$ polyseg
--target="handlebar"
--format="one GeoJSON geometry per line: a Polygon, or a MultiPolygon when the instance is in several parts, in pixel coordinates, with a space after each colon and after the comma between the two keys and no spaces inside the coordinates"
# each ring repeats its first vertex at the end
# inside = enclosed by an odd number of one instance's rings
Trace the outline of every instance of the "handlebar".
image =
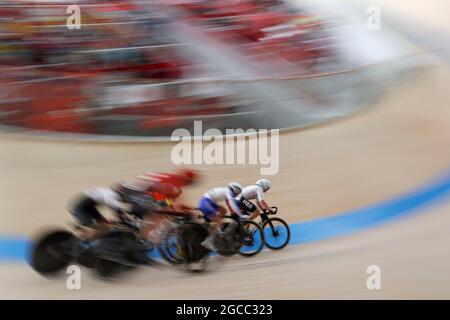
{"type": "Polygon", "coordinates": [[[279,209],[275,206],[273,206],[270,208],[271,210],[270,214],[273,215],[277,214],[278,210],[279,209]]]}

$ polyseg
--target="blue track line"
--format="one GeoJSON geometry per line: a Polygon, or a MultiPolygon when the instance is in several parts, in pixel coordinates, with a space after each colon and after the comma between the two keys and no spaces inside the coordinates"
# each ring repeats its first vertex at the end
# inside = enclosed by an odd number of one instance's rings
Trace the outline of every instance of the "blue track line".
{"type": "MultiPolygon", "coordinates": [[[[298,244],[326,239],[349,234],[369,228],[381,225],[393,219],[413,214],[437,200],[440,200],[448,196],[450,192],[450,172],[447,172],[440,177],[434,180],[430,183],[411,192],[392,199],[363,208],[326,217],[293,224],[290,225],[291,229],[291,239],[290,244],[298,244]]],[[[26,252],[29,244],[29,240],[23,237],[2,236],[0,239],[0,262],[25,262],[26,252]]]]}

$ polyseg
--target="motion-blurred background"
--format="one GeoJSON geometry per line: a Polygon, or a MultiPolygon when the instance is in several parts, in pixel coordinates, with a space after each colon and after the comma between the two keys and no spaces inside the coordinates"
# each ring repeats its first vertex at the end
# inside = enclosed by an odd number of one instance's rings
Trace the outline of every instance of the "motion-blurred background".
{"type": "Polygon", "coordinates": [[[0,5],[1,124],[28,129],[63,132],[129,136],[169,136],[175,127],[191,127],[194,120],[203,120],[205,128],[278,128],[304,126],[345,115],[365,104],[377,95],[398,67],[399,58],[405,59],[403,46],[392,46],[393,39],[378,37],[364,26],[364,20],[356,22],[322,4],[305,1],[266,0],[176,1],[41,1],[7,1],[0,5]],[[69,5],[79,6],[80,20],[76,20],[69,5]],[[80,21],[79,29],[72,25],[80,21]]]}

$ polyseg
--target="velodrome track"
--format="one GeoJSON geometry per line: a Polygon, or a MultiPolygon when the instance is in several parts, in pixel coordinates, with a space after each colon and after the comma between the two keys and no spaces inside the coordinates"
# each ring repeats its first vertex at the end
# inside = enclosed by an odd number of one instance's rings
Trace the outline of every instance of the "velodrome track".
{"type": "MultiPolygon", "coordinates": [[[[291,246],[280,252],[265,252],[252,259],[231,259],[210,273],[194,276],[169,269],[143,269],[116,283],[105,283],[94,280],[86,274],[82,281],[82,290],[67,291],[64,279],[56,280],[41,279],[22,262],[6,261],[0,265],[0,298],[158,298],[262,298],[266,299],[287,298],[450,298],[448,271],[450,266],[448,225],[450,221],[450,199],[443,188],[435,201],[408,213],[428,213],[405,218],[382,227],[343,237],[291,246]],[[382,289],[371,291],[366,288],[366,267],[373,264],[380,265],[382,272],[382,289]]],[[[447,88],[450,70],[446,63],[436,58],[428,66],[416,71],[390,90],[384,98],[368,110],[341,121],[310,129],[282,134],[280,141],[280,173],[272,178],[274,186],[268,200],[280,207],[281,215],[291,223],[328,216],[361,208],[408,193],[421,186],[432,184],[433,179],[447,173],[450,166],[450,95],[447,88]]],[[[164,171],[172,168],[170,157],[171,145],[166,143],[150,144],[116,144],[49,142],[4,135],[0,137],[2,155],[0,162],[1,178],[0,235],[30,235],[42,225],[62,225],[69,219],[64,210],[68,199],[85,187],[110,184],[148,170],[164,171]]],[[[185,195],[188,200],[197,199],[205,189],[235,177],[244,184],[252,183],[258,175],[259,168],[240,166],[215,167],[199,166],[208,174],[204,182],[185,195]]],[[[420,17],[421,1],[408,1],[407,11],[401,6],[393,7],[397,11],[403,11],[410,18],[420,17]]],[[[449,4],[436,0],[448,12],[449,4]]],[[[427,12],[426,21],[434,17],[432,12],[427,12]]],[[[435,8],[437,16],[443,8],[435,8]]]]}

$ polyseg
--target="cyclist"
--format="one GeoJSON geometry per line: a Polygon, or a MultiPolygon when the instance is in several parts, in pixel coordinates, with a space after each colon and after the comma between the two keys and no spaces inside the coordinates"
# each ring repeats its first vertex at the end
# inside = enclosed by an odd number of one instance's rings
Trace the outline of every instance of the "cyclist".
{"type": "Polygon", "coordinates": [[[152,229],[153,226],[159,223],[161,218],[150,213],[173,204],[173,201],[181,195],[183,187],[190,185],[198,180],[199,176],[197,172],[190,170],[181,170],[180,172],[172,173],[146,173],[137,177],[133,181],[120,184],[110,187],[98,187],[85,190],[82,194],[71,207],[69,211],[75,218],[80,225],[92,230],[85,235],[95,236],[98,231],[110,230],[109,221],[99,212],[98,207],[102,206],[111,208],[116,213],[128,212],[140,218],[151,219],[156,221],[152,225],[142,228],[141,235],[145,238],[152,229]]]}
{"type": "Polygon", "coordinates": [[[236,182],[230,182],[227,187],[217,187],[210,190],[203,195],[199,202],[198,208],[203,214],[206,221],[210,222],[210,236],[201,244],[206,248],[213,251],[217,251],[217,250],[214,244],[214,238],[218,232],[220,223],[226,213],[227,209],[218,203],[225,202],[226,205],[231,213],[242,215],[241,211],[235,199],[242,191],[242,186],[236,182]]]}
{"type": "Polygon", "coordinates": [[[252,220],[256,218],[260,214],[260,210],[264,212],[266,211],[270,211],[270,208],[264,198],[264,193],[268,191],[271,187],[271,182],[267,179],[260,179],[254,183],[256,184],[243,188],[241,194],[236,197],[238,203],[242,213],[249,219],[252,220]],[[255,206],[250,200],[256,200],[258,206],[255,206]]]}

